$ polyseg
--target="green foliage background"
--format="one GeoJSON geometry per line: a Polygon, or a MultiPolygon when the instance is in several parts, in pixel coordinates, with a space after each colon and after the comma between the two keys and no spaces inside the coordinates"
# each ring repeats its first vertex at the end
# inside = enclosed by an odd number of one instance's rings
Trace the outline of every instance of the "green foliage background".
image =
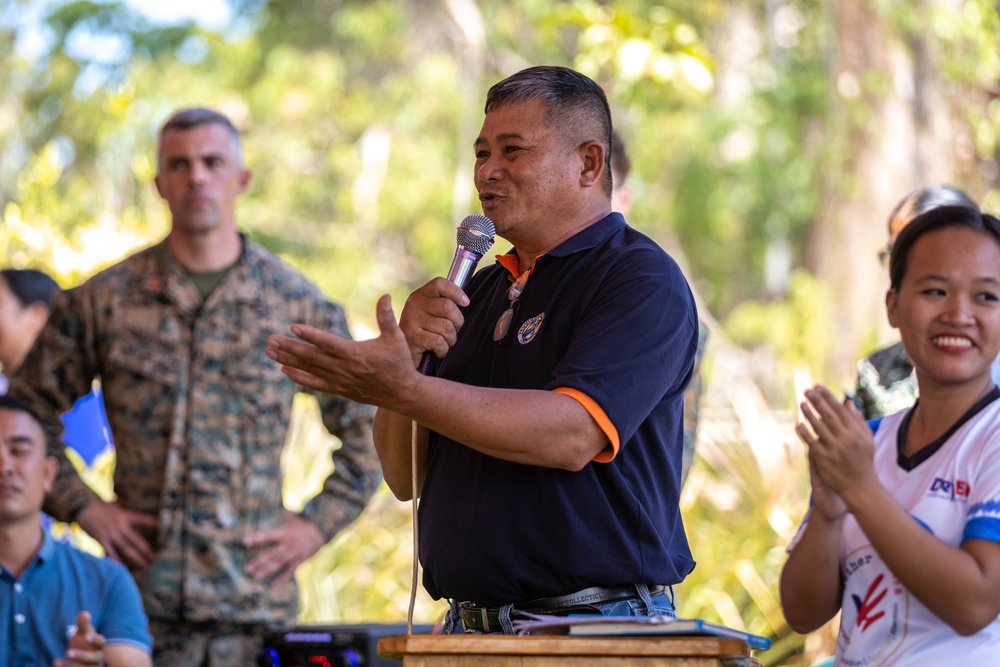
{"type": "MultiPolygon", "coordinates": [[[[238,210],[240,224],[253,238],[298,267],[347,308],[357,337],[371,335],[377,296],[388,291],[399,308],[408,293],[448,265],[457,221],[478,209],[471,180],[472,147],[487,86],[523,66],[546,63],[576,67],[604,85],[632,157],[636,204],[629,222],[658,240],[681,261],[702,300],[702,314],[712,327],[696,463],[683,497],[685,517],[699,566],[678,592],[681,615],[709,618],[776,638],[775,648],[760,657],[767,664],[806,664],[830,651],[829,632],[804,639],[787,630],[778,606],[776,581],[786,546],[807,505],[808,489],[801,449],[792,434],[795,398],[809,381],[843,382],[852,369],[829,365],[829,350],[841,332],[831,304],[831,288],[813,273],[807,249],[824,216],[860,189],[847,167],[851,129],[871,121],[871,108],[839,99],[831,65],[840,40],[834,15],[852,0],[618,0],[303,0],[295,2],[229,0],[233,18],[224,28],[155,23],[121,1],[8,0],[0,13],[0,265],[43,267],[67,287],[165,233],[169,220],[153,189],[156,129],[172,110],[187,105],[215,106],[230,115],[243,132],[245,159],[256,175],[238,210]]],[[[954,181],[974,187],[988,208],[997,208],[999,25],[996,3],[984,0],[957,2],[878,0],[871,3],[887,42],[906,44],[925,38],[942,56],[935,61],[968,136],[954,181]]],[[[396,502],[384,487],[360,520],[300,570],[303,622],[398,621],[405,616],[410,581],[409,505],[396,502]]],[[[295,507],[317,488],[336,442],[323,432],[308,401],[301,402],[284,461],[289,505],[295,507]]],[[[864,89],[878,94],[892,88],[885,76],[873,72],[861,77],[864,89]]],[[[420,594],[415,617],[431,622],[443,607],[420,594]]],[[[106,457],[87,475],[104,487],[114,457],[106,457]]],[[[867,349],[879,341],[877,328],[856,333],[867,349]]]]}

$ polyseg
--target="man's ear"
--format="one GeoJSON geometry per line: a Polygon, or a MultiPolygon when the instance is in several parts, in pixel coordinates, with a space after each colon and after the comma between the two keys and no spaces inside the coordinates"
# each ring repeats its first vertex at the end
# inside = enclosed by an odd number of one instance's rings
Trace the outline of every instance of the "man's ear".
{"type": "Polygon", "coordinates": [[[606,166],[605,163],[605,150],[603,145],[594,139],[583,144],[577,149],[581,159],[580,185],[584,187],[591,187],[602,184],[604,170],[606,166]]]}
{"type": "Polygon", "coordinates": [[[893,328],[898,328],[897,321],[897,311],[896,313],[898,297],[896,290],[890,288],[886,293],[885,299],[888,321],[893,328]]]}
{"type": "Polygon", "coordinates": [[[238,193],[242,194],[246,191],[252,178],[252,170],[248,169],[241,169],[238,178],[238,193]]]}
{"type": "Polygon", "coordinates": [[[50,313],[49,309],[43,302],[34,302],[28,306],[27,311],[32,332],[36,337],[46,325],[50,313]]]}
{"type": "Polygon", "coordinates": [[[54,456],[48,455],[45,461],[45,471],[43,488],[46,494],[50,493],[52,490],[54,481],[58,473],[59,465],[57,460],[54,456]]]}
{"type": "Polygon", "coordinates": [[[159,173],[158,172],[154,178],[154,182],[156,189],[158,193],[161,198],[166,199],[166,198],[161,181],[159,173]]]}

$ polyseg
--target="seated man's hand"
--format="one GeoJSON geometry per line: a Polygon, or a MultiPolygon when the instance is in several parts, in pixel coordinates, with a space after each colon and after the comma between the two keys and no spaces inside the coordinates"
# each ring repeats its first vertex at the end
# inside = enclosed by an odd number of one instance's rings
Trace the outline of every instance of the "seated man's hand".
{"type": "Polygon", "coordinates": [[[106,638],[94,629],[90,613],[81,610],[76,618],[77,631],[69,640],[65,659],[56,659],[53,663],[53,667],[152,667],[151,657],[144,649],[134,645],[118,644],[107,645],[106,638]]]}
{"type": "Polygon", "coordinates": [[[69,640],[65,659],[55,659],[53,667],[72,667],[95,666],[102,667],[105,663],[104,649],[105,643],[105,638],[94,630],[90,614],[86,611],[79,611],[76,620],[77,629],[74,635],[69,640]]]}

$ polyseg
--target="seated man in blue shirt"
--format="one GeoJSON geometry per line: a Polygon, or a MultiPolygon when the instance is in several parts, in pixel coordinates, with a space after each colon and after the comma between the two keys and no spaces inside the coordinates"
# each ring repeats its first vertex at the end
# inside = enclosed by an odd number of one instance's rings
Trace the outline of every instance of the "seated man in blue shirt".
{"type": "Polygon", "coordinates": [[[56,459],[47,456],[45,438],[37,419],[23,403],[9,396],[0,396],[0,628],[0,665],[15,667],[49,664],[70,667],[107,664],[113,667],[150,667],[151,638],[138,590],[126,569],[119,563],[89,555],[57,542],[42,530],[40,519],[43,499],[57,473],[56,459]]]}

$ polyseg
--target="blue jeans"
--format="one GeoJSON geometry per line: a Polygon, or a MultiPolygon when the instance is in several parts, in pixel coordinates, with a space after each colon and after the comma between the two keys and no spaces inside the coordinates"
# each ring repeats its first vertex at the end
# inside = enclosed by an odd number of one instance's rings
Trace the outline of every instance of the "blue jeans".
{"type": "MultiPolygon", "coordinates": [[[[672,587],[668,587],[664,593],[656,596],[650,596],[648,586],[644,584],[636,584],[637,597],[625,600],[594,604],[592,606],[599,610],[602,615],[611,616],[646,616],[665,615],[674,616],[675,610],[672,587]]],[[[441,634],[486,634],[511,635],[515,634],[511,620],[511,613],[517,613],[512,604],[506,605],[500,608],[500,620],[503,631],[486,633],[465,629],[458,615],[456,602],[452,600],[442,625],[441,634]]]]}

